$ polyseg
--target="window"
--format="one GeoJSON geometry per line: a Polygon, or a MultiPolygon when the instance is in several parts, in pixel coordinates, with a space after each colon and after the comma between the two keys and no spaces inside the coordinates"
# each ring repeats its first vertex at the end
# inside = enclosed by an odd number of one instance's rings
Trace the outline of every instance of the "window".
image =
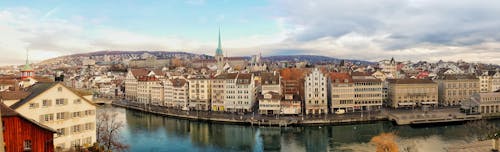
{"type": "Polygon", "coordinates": [[[35,103],[30,103],[29,106],[29,108],[36,108],[37,106],[37,104],[35,103]]]}
{"type": "Polygon", "coordinates": [[[59,112],[61,113],[56,113],[56,120],[64,120],[65,118],[65,113],[63,112],[59,112]]]}
{"type": "Polygon", "coordinates": [[[80,115],[81,117],[80,112],[73,112],[73,116],[71,117],[80,117],[80,115]]]}
{"type": "Polygon", "coordinates": [[[73,126],[73,131],[71,132],[80,132],[80,125],[77,125],[73,126]]]}
{"type": "Polygon", "coordinates": [[[51,101],[49,100],[43,100],[42,102],[42,106],[45,107],[50,106],[51,105],[51,101]]]}
{"type": "Polygon", "coordinates": [[[56,105],[64,105],[65,103],[65,99],[61,98],[60,99],[56,99],[56,105]]]}
{"type": "Polygon", "coordinates": [[[24,152],[25,151],[31,151],[32,147],[32,145],[31,140],[25,140],[23,143],[24,152]]]}
{"type": "Polygon", "coordinates": [[[44,115],[43,116],[43,120],[46,121],[52,121],[53,119],[53,114],[46,114],[44,115]]]}
{"type": "Polygon", "coordinates": [[[62,87],[58,87],[58,91],[61,92],[62,92],[62,87]]]}

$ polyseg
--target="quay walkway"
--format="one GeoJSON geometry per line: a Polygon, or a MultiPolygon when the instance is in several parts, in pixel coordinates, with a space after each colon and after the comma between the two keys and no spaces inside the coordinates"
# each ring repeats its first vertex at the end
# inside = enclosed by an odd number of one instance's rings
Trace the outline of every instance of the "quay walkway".
{"type": "Polygon", "coordinates": [[[257,126],[274,126],[278,127],[299,126],[335,125],[351,124],[358,123],[368,123],[387,120],[387,117],[380,112],[365,113],[364,114],[348,114],[340,115],[330,114],[318,116],[269,116],[254,114],[240,114],[220,112],[200,111],[185,111],[181,110],[155,106],[146,106],[142,104],[120,101],[114,101],[110,104],[116,106],[161,115],[171,117],[193,120],[202,121],[222,123],[233,124],[257,126]]]}
{"type": "Polygon", "coordinates": [[[356,113],[348,113],[340,115],[333,114],[329,114],[314,116],[305,115],[293,116],[272,115],[272,116],[261,115],[253,113],[242,114],[223,112],[199,111],[187,111],[158,106],[152,106],[131,102],[114,100],[111,104],[117,106],[165,116],[193,120],[243,125],[262,126],[275,126],[279,127],[298,126],[336,125],[370,123],[378,121],[392,121],[399,125],[421,125],[439,123],[445,123],[462,122],[483,119],[494,119],[499,117],[484,116],[478,115],[468,115],[459,112],[459,109],[455,108],[434,109],[430,111],[412,110],[394,110],[386,109],[379,111],[356,113]]]}

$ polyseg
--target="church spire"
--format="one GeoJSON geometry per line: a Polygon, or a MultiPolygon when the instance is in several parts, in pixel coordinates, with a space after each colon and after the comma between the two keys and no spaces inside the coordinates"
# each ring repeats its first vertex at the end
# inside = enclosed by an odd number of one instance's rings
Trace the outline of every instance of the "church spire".
{"type": "Polygon", "coordinates": [[[221,49],[221,39],[220,28],[219,26],[218,40],[218,48],[221,49]]]}
{"type": "Polygon", "coordinates": [[[24,66],[23,71],[32,71],[33,70],[29,63],[29,53],[27,48],[26,51],[26,62],[24,66]]]}
{"type": "Polygon", "coordinates": [[[220,27],[219,28],[219,32],[218,35],[219,33],[218,38],[218,46],[216,50],[216,55],[221,55],[222,57],[223,54],[221,44],[221,40],[220,27]]]}

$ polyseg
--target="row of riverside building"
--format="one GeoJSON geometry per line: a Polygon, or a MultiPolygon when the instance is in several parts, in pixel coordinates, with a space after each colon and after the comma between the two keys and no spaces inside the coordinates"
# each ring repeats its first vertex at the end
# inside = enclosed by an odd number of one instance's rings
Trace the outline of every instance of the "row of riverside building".
{"type": "Polygon", "coordinates": [[[480,79],[474,75],[462,74],[440,75],[433,80],[427,79],[385,79],[377,78],[375,73],[353,72],[329,72],[319,68],[286,68],[275,72],[223,73],[213,75],[193,74],[175,75],[159,70],[129,69],[125,82],[125,89],[126,99],[133,102],[187,110],[215,111],[226,112],[237,112],[241,113],[256,112],[260,114],[288,114],[292,115],[305,114],[320,114],[333,113],[338,110],[342,110],[346,112],[365,111],[377,111],[383,106],[395,108],[412,107],[418,107],[457,106],[470,100],[472,95],[480,92],[480,79]]]}

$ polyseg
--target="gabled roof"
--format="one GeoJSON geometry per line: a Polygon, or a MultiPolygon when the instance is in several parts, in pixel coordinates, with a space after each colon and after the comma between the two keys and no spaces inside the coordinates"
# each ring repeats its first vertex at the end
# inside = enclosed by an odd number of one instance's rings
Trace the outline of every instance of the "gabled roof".
{"type": "Polygon", "coordinates": [[[22,115],[14,110],[10,108],[6,105],[4,103],[0,102],[0,108],[1,116],[4,117],[8,117],[17,116],[30,122],[42,128],[43,129],[47,130],[51,132],[56,133],[57,131],[36,121],[32,119],[30,119],[22,115]]]}
{"type": "Polygon", "coordinates": [[[136,79],[140,77],[140,76],[144,76],[148,74],[149,72],[148,70],[144,69],[130,69],[130,70],[132,74],[136,79]]]}
{"type": "Polygon", "coordinates": [[[181,87],[185,85],[187,81],[184,79],[174,78],[176,79],[169,79],[169,80],[172,84],[172,86],[177,87],[181,87]]]}
{"type": "Polygon", "coordinates": [[[59,83],[39,83],[30,87],[28,90],[31,93],[27,97],[16,103],[10,106],[10,108],[15,109],[26,103],[42,93],[51,88],[57,84],[59,83]]]}
{"type": "Polygon", "coordinates": [[[81,98],[86,101],[90,104],[95,105],[94,103],[81,96],[81,95],[75,92],[71,89],[59,82],[52,82],[50,83],[38,83],[33,85],[25,91],[30,92],[30,94],[25,98],[24,98],[18,102],[17,102],[9,107],[13,109],[15,109],[19,108],[19,107],[30,101],[34,98],[38,96],[44,92],[59,84],[81,98]]]}

